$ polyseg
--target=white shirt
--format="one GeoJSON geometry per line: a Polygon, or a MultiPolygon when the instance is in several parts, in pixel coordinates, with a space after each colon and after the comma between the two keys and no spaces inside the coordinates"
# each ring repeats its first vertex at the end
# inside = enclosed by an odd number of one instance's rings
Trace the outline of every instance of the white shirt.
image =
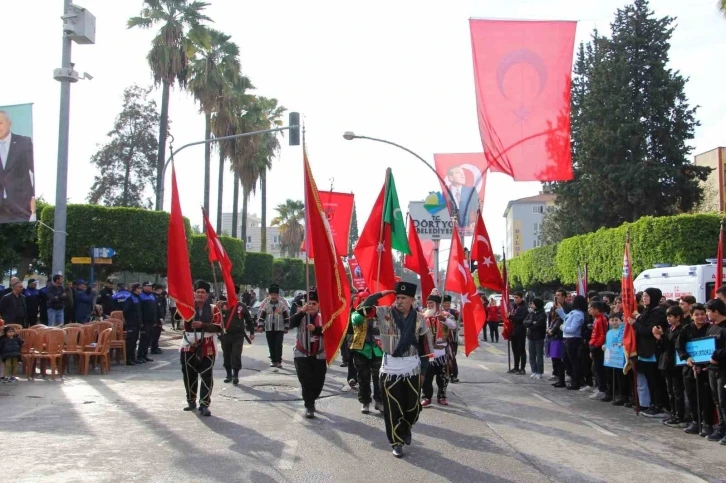
{"type": "MultiPolygon", "coordinates": [[[[7,159],[9,152],[10,145],[11,143],[12,133],[9,132],[5,139],[0,140],[0,158],[2,165],[3,171],[5,168],[7,163],[7,159]]],[[[6,190],[3,187],[3,199],[7,198],[6,190]]]]}

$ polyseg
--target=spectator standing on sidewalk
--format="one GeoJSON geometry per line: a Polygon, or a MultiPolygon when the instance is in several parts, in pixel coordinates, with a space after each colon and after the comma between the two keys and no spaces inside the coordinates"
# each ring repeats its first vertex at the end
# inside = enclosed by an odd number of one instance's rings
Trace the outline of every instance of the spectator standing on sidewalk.
{"type": "Polygon", "coordinates": [[[0,317],[4,320],[5,324],[19,324],[27,328],[27,311],[26,298],[22,295],[23,287],[21,280],[15,279],[15,282],[11,285],[9,293],[0,298],[0,317]]]}
{"type": "Polygon", "coordinates": [[[95,297],[95,293],[87,284],[85,280],[79,280],[75,282],[76,288],[74,295],[74,301],[75,321],[79,323],[85,323],[89,322],[93,308],[93,301],[95,297]]]}
{"type": "Polygon", "coordinates": [[[26,299],[27,317],[27,326],[29,327],[37,324],[39,311],[39,291],[37,288],[37,281],[34,279],[28,279],[27,288],[22,292],[26,299]]]}
{"type": "MultiPolygon", "coordinates": [[[[508,373],[520,375],[525,375],[526,359],[526,330],[524,326],[524,321],[527,316],[529,311],[523,298],[523,292],[514,292],[514,306],[510,315],[510,319],[513,325],[511,339],[511,345],[514,358],[514,367],[508,373]]],[[[503,300],[503,303],[508,302],[503,300]]]]}
{"type": "MultiPolygon", "coordinates": [[[[485,305],[486,317],[486,322],[484,330],[485,332],[488,328],[491,341],[497,343],[499,342],[499,325],[501,318],[501,308],[496,304],[493,298],[485,305]]],[[[483,302],[484,298],[482,298],[483,302]]]]}
{"type": "Polygon", "coordinates": [[[582,337],[582,328],[585,321],[585,314],[588,308],[586,298],[580,294],[572,298],[572,309],[569,313],[565,314],[563,307],[559,304],[556,309],[557,315],[564,320],[562,327],[563,337],[565,344],[565,356],[564,360],[565,368],[571,373],[571,380],[570,384],[566,386],[568,390],[579,390],[582,381],[581,378],[579,351],[583,342],[582,337]]]}
{"type": "Polygon", "coordinates": [[[545,344],[546,355],[552,360],[553,374],[549,379],[551,381],[556,381],[553,386],[559,388],[566,387],[565,380],[565,367],[563,362],[565,349],[563,338],[562,325],[564,321],[557,313],[557,307],[562,307],[565,315],[571,311],[571,305],[566,302],[567,298],[567,291],[560,287],[555,294],[555,301],[550,311],[545,344]]]}
{"type": "Polygon", "coordinates": [[[708,302],[706,306],[709,319],[711,324],[707,331],[707,336],[715,338],[716,349],[711,357],[708,373],[712,399],[717,410],[719,422],[714,428],[713,433],[706,438],[713,442],[719,441],[722,445],[726,445],[726,387],[726,333],[726,305],[721,299],[715,299],[708,302]]]}
{"type": "Polygon", "coordinates": [[[535,298],[530,305],[531,310],[525,319],[523,324],[526,330],[526,336],[528,340],[529,350],[529,358],[531,373],[530,377],[536,379],[541,379],[544,369],[544,344],[547,327],[547,317],[544,308],[544,303],[540,298],[535,298]]]}
{"type": "Polygon", "coordinates": [[[682,367],[675,365],[675,359],[676,343],[683,327],[682,320],[684,315],[681,306],[671,306],[666,312],[669,328],[665,333],[659,326],[653,327],[653,334],[657,341],[657,346],[660,353],[658,365],[663,374],[667,386],[667,390],[671,408],[671,417],[662,422],[671,427],[681,427],[685,419],[685,402],[684,398],[685,392],[682,367]]]}
{"type": "Polygon", "coordinates": [[[708,373],[696,364],[686,349],[688,343],[693,340],[706,337],[709,326],[707,322],[706,307],[697,303],[691,306],[692,323],[683,327],[676,343],[676,349],[681,360],[685,360],[687,365],[683,366],[684,383],[692,419],[691,424],[683,431],[688,434],[700,434],[704,437],[712,435],[713,413],[713,407],[708,377],[708,373]],[[699,428],[699,421],[702,423],[699,428]]]}
{"type": "Polygon", "coordinates": [[[52,276],[52,285],[49,286],[47,291],[48,297],[48,307],[47,311],[48,317],[47,323],[48,327],[54,327],[63,325],[64,321],[66,300],[68,296],[66,291],[63,286],[64,282],[63,275],[57,274],[52,276]]]}
{"type": "Polygon", "coordinates": [[[595,372],[597,386],[590,398],[599,400],[606,398],[607,388],[607,382],[605,374],[603,345],[604,347],[605,343],[606,335],[609,329],[608,321],[605,315],[606,309],[606,305],[600,301],[595,301],[590,303],[590,314],[593,318],[593,328],[589,344],[589,349],[595,372]]]}

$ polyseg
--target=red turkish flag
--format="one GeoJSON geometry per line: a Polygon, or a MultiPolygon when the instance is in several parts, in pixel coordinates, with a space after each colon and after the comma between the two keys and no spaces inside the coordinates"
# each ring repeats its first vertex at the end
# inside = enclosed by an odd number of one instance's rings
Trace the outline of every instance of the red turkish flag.
{"type": "Polygon", "coordinates": [[[478,214],[472,244],[471,258],[477,263],[477,270],[479,285],[501,293],[504,287],[501,275],[496,262],[491,245],[490,239],[480,212],[478,214]]]}
{"type": "Polygon", "coordinates": [[[238,299],[237,300],[236,288],[231,274],[232,268],[232,262],[221,243],[203,208],[202,208],[206,234],[207,238],[207,247],[209,260],[212,264],[216,261],[219,263],[227,294],[227,298],[230,311],[230,320],[238,299]]]}
{"type": "Polygon", "coordinates": [[[487,161],[491,169],[507,173],[517,181],[563,181],[573,179],[570,143],[570,90],[576,23],[572,21],[504,21],[471,19],[470,25],[479,127],[487,161]]]}
{"type": "Polygon", "coordinates": [[[460,294],[463,306],[461,311],[464,329],[465,351],[466,356],[478,348],[478,336],[484,325],[486,317],[481,298],[476,289],[473,278],[468,268],[468,264],[465,258],[462,245],[455,229],[452,236],[452,241],[446,277],[445,290],[460,294]]]}
{"type": "Polygon", "coordinates": [[[427,260],[412,219],[409,223],[408,234],[409,245],[411,249],[411,255],[405,255],[403,265],[406,268],[418,274],[421,281],[421,292],[425,297],[432,293],[433,289],[435,288],[435,284],[430,272],[427,260]]]}
{"type": "Polygon", "coordinates": [[[177,310],[184,320],[189,320],[194,317],[195,312],[194,305],[194,293],[191,276],[188,248],[184,223],[179,198],[174,165],[172,162],[172,191],[171,210],[168,231],[167,262],[168,271],[167,275],[168,295],[176,300],[177,310]]]}
{"type": "Polygon", "coordinates": [[[336,356],[346,334],[348,323],[350,298],[350,286],[342,260],[336,250],[331,231],[309,164],[305,148],[303,148],[304,164],[304,180],[306,219],[306,224],[308,231],[307,245],[315,248],[316,257],[314,258],[315,280],[319,297],[320,314],[323,322],[324,342],[327,362],[328,366],[336,356]]]}
{"type": "MultiPolygon", "coordinates": [[[[344,256],[348,254],[348,250],[354,202],[354,195],[351,193],[341,193],[329,191],[319,192],[320,199],[331,231],[337,252],[340,256],[344,256]]],[[[310,249],[309,258],[314,259],[314,250],[312,246],[310,249]]],[[[304,253],[306,249],[306,244],[303,239],[302,250],[304,253]]]]}

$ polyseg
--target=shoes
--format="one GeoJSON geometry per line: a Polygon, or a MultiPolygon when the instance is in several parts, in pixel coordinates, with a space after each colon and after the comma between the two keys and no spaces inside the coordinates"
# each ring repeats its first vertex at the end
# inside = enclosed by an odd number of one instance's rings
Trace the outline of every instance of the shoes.
{"type": "MultiPolygon", "coordinates": [[[[724,429],[719,428],[706,438],[708,441],[717,442],[718,442],[726,437],[726,431],[724,431],[724,429]]],[[[12,377],[11,380],[13,379],[12,377]]]]}
{"type": "Polygon", "coordinates": [[[566,376],[565,378],[565,382],[568,383],[570,383],[572,380],[571,376],[566,376]]]}
{"type": "Polygon", "coordinates": [[[209,409],[205,406],[200,406],[199,409],[200,414],[207,417],[212,415],[209,409]]]}
{"type": "Polygon", "coordinates": [[[684,433],[689,434],[695,434],[693,435],[699,434],[699,428],[697,422],[692,422],[684,429],[684,433]]]}
{"type": "Polygon", "coordinates": [[[535,374],[534,379],[537,380],[541,380],[543,376],[542,374],[535,374]]]}
{"type": "Polygon", "coordinates": [[[361,413],[364,414],[369,414],[370,412],[370,403],[366,403],[362,405],[361,409],[361,413]]]}
{"type": "Polygon", "coordinates": [[[277,362],[275,365],[275,367],[280,368],[284,367],[282,366],[282,362],[277,362]]]}
{"type": "Polygon", "coordinates": [[[452,377],[450,381],[450,382],[455,383],[459,383],[460,381],[458,377],[452,377]]]}
{"type": "Polygon", "coordinates": [[[239,384],[239,379],[238,377],[234,377],[232,381],[232,384],[236,386],[237,385],[239,384]]]}
{"type": "Polygon", "coordinates": [[[158,349],[152,349],[151,353],[157,355],[163,354],[163,350],[156,348],[158,349]]]}
{"type": "Polygon", "coordinates": [[[348,382],[348,383],[351,388],[355,388],[357,385],[357,381],[354,379],[350,379],[348,382]]]}
{"type": "Polygon", "coordinates": [[[570,384],[571,385],[567,385],[567,390],[569,390],[578,391],[582,389],[578,386],[577,386],[570,384]]]}
{"type": "Polygon", "coordinates": [[[126,362],[126,366],[133,366],[137,364],[133,361],[129,361],[131,360],[127,361],[126,362]]]}
{"type": "Polygon", "coordinates": [[[663,421],[663,424],[672,427],[676,428],[681,427],[683,426],[683,422],[676,416],[670,418],[663,421]]]}
{"type": "Polygon", "coordinates": [[[625,401],[622,406],[629,409],[634,407],[634,405],[633,403],[629,401],[625,401]]]}
{"type": "Polygon", "coordinates": [[[590,386],[584,385],[586,386],[582,386],[579,390],[582,392],[593,391],[593,388],[590,386]]]}
{"type": "Polygon", "coordinates": [[[146,356],[145,355],[143,359],[147,362],[153,362],[153,359],[150,358],[146,356]]]}
{"type": "Polygon", "coordinates": [[[424,398],[423,400],[422,398],[421,405],[423,407],[427,407],[431,405],[431,400],[426,398],[424,398]]]}
{"type": "Polygon", "coordinates": [[[17,382],[18,380],[15,376],[11,376],[8,380],[8,382],[17,382]]]}
{"type": "Polygon", "coordinates": [[[721,445],[726,446],[726,437],[725,437],[718,443],[721,445]]]}
{"type": "Polygon", "coordinates": [[[401,458],[403,456],[403,452],[402,445],[398,444],[399,445],[394,445],[392,451],[393,456],[397,458],[401,458]]]}
{"type": "Polygon", "coordinates": [[[713,429],[711,425],[704,425],[703,428],[699,434],[700,436],[705,438],[709,436],[713,433],[713,429]]]}
{"type": "Polygon", "coordinates": [[[383,402],[375,401],[374,406],[376,410],[382,413],[384,412],[384,407],[382,403],[383,402]]]}
{"type": "Polygon", "coordinates": [[[558,381],[559,378],[558,377],[553,375],[554,376],[551,376],[546,380],[551,381],[558,381]]]}
{"type": "Polygon", "coordinates": [[[641,413],[643,417],[652,418],[661,418],[665,415],[664,414],[662,410],[654,406],[652,406],[645,411],[641,413]]]}
{"type": "Polygon", "coordinates": [[[449,405],[447,399],[445,398],[439,398],[437,402],[438,402],[439,405],[443,406],[447,406],[449,405]]]}
{"type": "Polygon", "coordinates": [[[340,365],[340,367],[348,367],[348,363],[346,362],[342,362],[340,365]]]}
{"type": "Polygon", "coordinates": [[[411,435],[410,428],[404,436],[403,435],[404,444],[407,445],[411,445],[411,435]]]}
{"type": "Polygon", "coordinates": [[[306,418],[311,419],[315,417],[314,414],[314,409],[308,408],[306,408],[305,412],[305,416],[306,418]]]}
{"type": "Polygon", "coordinates": [[[535,373],[531,373],[530,376],[530,378],[534,378],[537,374],[535,373]]]}
{"type": "Polygon", "coordinates": [[[605,398],[606,394],[605,393],[601,391],[597,391],[590,395],[589,398],[595,400],[600,400],[604,398],[605,398]]]}
{"type": "Polygon", "coordinates": [[[145,359],[141,358],[134,360],[135,364],[143,364],[147,361],[145,359]]]}
{"type": "Polygon", "coordinates": [[[518,369],[511,369],[507,371],[507,374],[516,374],[518,371],[518,369]]]}
{"type": "Polygon", "coordinates": [[[515,374],[518,375],[526,375],[526,371],[522,369],[522,370],[519,371],[515,374]]]}
{"type": "Polygon", "coordinates": [[[270,363],[269,367],[277,367],[277,363],[271,362],[273,363],[270,363]]]}
{"type": "Polygon", "coordinates": [[[185,411],[192,411],[196,409],[196,403],[194,402],[189,402],[187,406],[182,409],[185,411]]]}
{"type": "Polygon", "coordinates": [[[553,387],[558,388],[563,388],[567,387],[566,384],[560,382],[556,382],[558,383],[552,384],[553,387]]]}
{"type": "Polygon", "coordinates": [[[231,376],[227,376],[224,380],[223,382],[226,383],[230,383],[232,382],[232,378],[231,376]]]}

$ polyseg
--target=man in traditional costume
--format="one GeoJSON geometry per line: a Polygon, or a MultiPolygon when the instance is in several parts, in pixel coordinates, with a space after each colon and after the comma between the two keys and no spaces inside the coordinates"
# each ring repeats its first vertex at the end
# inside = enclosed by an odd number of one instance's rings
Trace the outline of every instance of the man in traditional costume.
{"type": "Polygon", "coordinates": [[[231,382],[235,385],[239,385],[239,372],[242,366],[242,354],[244,341],[246,338],[251,342],[254,337],[255,324],[253,318],[245,304],[241,302],[237,302],[236,306],[232,306],[232,314],[226,314],[223,323],[224,330],[220,338],[224,362],[223,366],[226,371],[225,383],[231,382]],[[249,337],[246,332],[250,333],[249,337]]]}
{"type": "Polygon", "coordinates": [[[180,349],[180,357],[187,400],[185,411],[193,411],[197,406],[197,396],[199,392],[199,411],[204,416],[212,416],[209,408],[213,386],[213,371],[216,355],[216,347],[213,335],[222,331],[222,318],[219,309],[215,306],[208,303],[211,285],[203,280],[199,280],[194,284],[195,314],[192,321],[184,321],[182,342],[180,349]]]}
{"type": "Polygon", "coordinates": [[[452,297],[449,295],[444,295],[443,298],[442,309],[450,314],[456,323],[456,329],[449,331],[450,365],[451,369],[450,378],[450,382],[455,383],[459,383],[458,374],[458,364],[456,358],[459,344],[458,339],[459,328],[461,320],[460,312],[458,310],[451,308],[452,297]]]}
{"type": "Polygon", "coordinates": [[[313,286],[307,294],[307,302],[290,320],[291,326],[297,328],[297,335],[294,350],[294,362],[298,378],[302,388],[302,394],[306,411],[305,414],[306,418],[314,418],[315,410],[315,402],[322,392],[327,370],[327,364],[323,336],[323,321],[319,311],[319,302],[317,290],[313,286]]]}
{"type": "Polygon", "coordinates": [[[448,406],[446,394],[449,379],[450,361],[450,355],[449,338],[450,332],[456,328],[456,323],[450,313],[440,309],[442,298],[435,288],[427,299],[427,308],[423,314],[430,331],[433,342],[433,353],[430,357],[429,365],[425,375],[422,388],[423,398],[421,403],[422,407],[430,406],[433,393],[433,382],[435,378],[438,389],[437,396],[438,405],[448,406]]]}
{"type": "Polygon", "coordinates": [[[272,284],[268,289],[268,296],[262,302],[259,308],[258,317],[258,332],[265,331],[267,339],[271,363],[270,367],[282,368],[282,353],[283,339],[289,328],[290,319],[289,308],[284,299],[279,296],[280,289],[278,285],[272,284]]]}
{"type": "MultiPolygon", "coordinates": [[[[384,411],[379,382],[379,372],[381,367],[383,354],[381,347],[381,340],[375,308],[371,307],[366,309],[357,309],[351,315],[351,323],[353,330],[352,339],[350,347],[353,363],[357,372],[358,400],[362,405],[361,412],[369,415],[371,402],[375,401],[375,409],[381,412],[384,411]],[[371,399],[371,381],[373,385],[373,396],[371,399]]],[[[368,296],[367,292],[360,292],[353,303],[356,308],[361,305],[368,296]]]]}
{"type": "Polygon", "coordinates": [[[393,450],[393,455],[399,458],[403,456],[403,444],[411,444],[411,429],[418,419],[420,411],[421,379],[428,365],[429,348],[431,344],[429,328],[424,319],[413,307],[417,286],[411,283],[397,282],[394,290],[383,291],[369,296],[359,308],[365,310],[375,307],[380,334],[383,359],[380,374],[380,388],[382,392],[386,433],[393,450]],[[388,307],[376,307],[377,302],[382,296],[396,293],[395,305],[388,307]]]}

